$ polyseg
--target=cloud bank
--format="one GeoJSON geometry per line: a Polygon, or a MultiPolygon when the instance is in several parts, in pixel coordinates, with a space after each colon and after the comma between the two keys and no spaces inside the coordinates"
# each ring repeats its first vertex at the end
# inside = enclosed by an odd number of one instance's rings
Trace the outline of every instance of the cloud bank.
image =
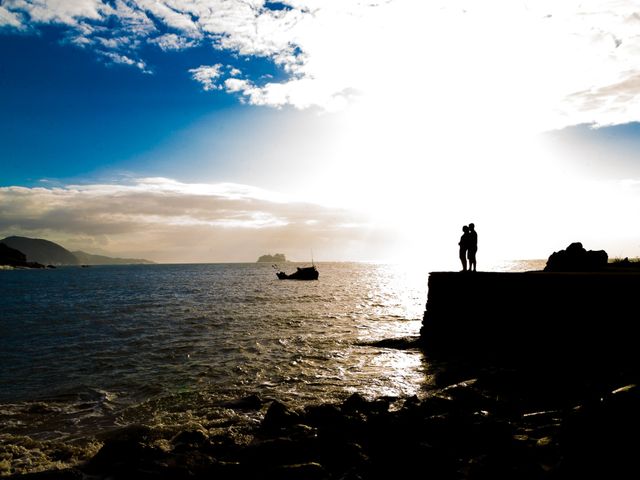
{"type": "Polygon", "coordinates": [[[284,252],[292,259],[308,260],[310,249],[314,249],[318,259],[369,259],[364,252],[375,255],[377,248],[382,248],[388,234],[369,225],[363,217],[347,211],[313,204],[296,202],[277,194],[250,186],[234,184],[187,184],[164,178],[146,178],[127,185],[113,184],[73,185],[52,188],[0,187],[0,236],[21,235],[58,241],[67,248],[122,255],[135,255],[162,262],[197,262],[254,261],[259,255],[269,252],[284,252]]]}
{"type": "Polygon", "coordinates": [[[640,120],[640,35],[640,6],[635,2],[583,0],[550,1],[468,0],[418,2],[407,0],[284,0],[280,3],[257,0],[79,0],[1,0],[0,5],[0,28],[10,31],[36,32],[42,25],[58,25],[65,30],[67,41],[84,48],[93,48],[104,61],[131,65],[147,73],[154,70],[141,55],[142,46],[153,45],[165,51],[183,50],[198,45],[212,45],[212,65],[193,65],[192,69],[216,68],[215,50],[232,53],[239,60],[261,57],[270,60],[286,74],[280,81],[232,74],[240,65],[232,66],[220,75],[192,75],[207,90],[225,90],[246,103],[278,107],[342,109],[356,98],[366,98],[383,103],[391,98],[407,107],[417,105],[441,122],[465,117],[465,112],[472,112],[469,122],[500,122],[508,123],[514,116],[528,127],[542,130],[582,123],[608,125],[640,120]]]}

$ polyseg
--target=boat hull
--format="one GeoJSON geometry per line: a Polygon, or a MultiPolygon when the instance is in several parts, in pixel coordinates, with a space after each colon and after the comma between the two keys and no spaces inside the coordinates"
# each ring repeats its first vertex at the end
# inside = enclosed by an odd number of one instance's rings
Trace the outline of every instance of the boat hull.
{"type": "Polygon", "coordinates": [[[277,272],[278,279],[283,280],[289,279],[290,280],[316,280],[319,278],[319,274],[318,270],[314,267],[309,267],[305,268],[298,268],[297,271],[291,274],[287,274],[284,272],[277,272]]]}

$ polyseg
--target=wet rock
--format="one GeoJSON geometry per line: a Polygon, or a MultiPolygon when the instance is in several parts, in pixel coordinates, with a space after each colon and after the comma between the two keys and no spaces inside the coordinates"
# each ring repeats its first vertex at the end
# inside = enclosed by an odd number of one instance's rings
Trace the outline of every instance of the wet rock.
{"type": "Polygon", "coordinates": [[[69,468],[71,469],[52,470],[8,477],[23,480],[82,480],[86,477],[82,472],[74,468],[69,468]]]}
{"type": "Polygon", "coordinates": [[[298,422],[300,417],[297,413],[291,410],[283,404],[277,401],[273,401],[266,413],[262,423],[262,428],[267,431],[273,431],[288,427],[298,422]]]}
{"type": "Polygon", "coordinates": [[[363,396],[356,392],[351,395],[348,399],[343,402],[341,409],[343,412],[354,413],[352,412],[365,411],[368,407],[368,402],[363,396]]]}
{"type": "Polygon", "coordinates": [[[145,464],[141,470],[148,472],[153,472],[153,475],[163,478],[179,479],[184,478],[205,478],[209,477],[211,473],[219,469],[218,461],[211,456],[199,450],[191,450],[189,452],[174,454],[159,462],[150,467],[145,464]]]}
{"type": "Polygon", "coordinates": [[[139,425],[132,425],[112,432],[104,436],[104,444],[92,459],[82,469],[88,473],[109,472],[120,472],[134,470],[144,464],[155,463],[164,457],[166,453],[151,444],[160,436],[154,431],[147,427],[139,425]]]}
{"type": "Polygon", "coordinates": [[[329,474],[321,464],[314,462],[309,462],[309,463],[289,465],[282,465],[274,470],[274,478],[281,480],[319,480],[329,478],[329,474]]]}
{"type": "Polygon", "coordinates": [[[198,429],[194,430],[184,431],[179,433],[171,440],[174,446],[185,446],[196,447],[201,446],[209,442],[209,437],[207,433],[203,430],[198,429]]]}
{"type": "Polygon", "coordinates": [[[240,452],[240,458],[241,462],[248,465],[273,466],[308,463],[318,460],[318,445],[317,440],[313,439],[299,440],[294,440],[287,438],[275,438],[271,439],[258,440],[248,446],[240,452]]]}
{"type": "Polygon", "coordinates": [[[636,385],[628,385],[598,399],[594,399],[574,409],[563,424],[559,440],[564,452],[564,457],[559,469],[566,477],[584,476],[583,477],[596,475],[602,478],[623,478],[631,471],[637,471],[638,433],[640,429],[640,411],[638,407],[640,399],[640,393],[636,385]]]}
{"type": "Polygon", "coordinates": [[[336,438],[326,438],[318,444],[319,450],[318,457],[323,465],[332,472],[342,474],[353,468],[362,469],[362,466],[368,461],[368,457],[360,444],[354,442],[342,441],[336,438]]]}
{"type": "Polygon", "coordinates": [[[317,437],[317,428],[312,427],[303,423],[298,423],[291,426],[287,431],[288,436],[293,439],[302,439],[313,438],[317,437]]]}
{"type": "Polygon", "coordinates": [[[461,382],[448,386],[442,389],[441,394],[449,398],[454,402],[460,405],[476,405],[484,399],[481,393],[474,388],[474,384],[476,383],[476,379],[473,379],[461,382]]]}
{"type": "Polygon", "coordinates": [[[340,409],[334,405],[327,404],[325,405],[320,405],[307,407],[304,416],[305,423],[312,426],[325,429],[329,426],[334,425],[338,427],[344,423],[345,419],[340,409]]]}
{"type": "Polygon", "coordinates": [[[416,396],[418,395],[414,395],[405,399],[404,400],[402,408],[406,410],[415,408],[421,404],[420,399],[416,396]]]}

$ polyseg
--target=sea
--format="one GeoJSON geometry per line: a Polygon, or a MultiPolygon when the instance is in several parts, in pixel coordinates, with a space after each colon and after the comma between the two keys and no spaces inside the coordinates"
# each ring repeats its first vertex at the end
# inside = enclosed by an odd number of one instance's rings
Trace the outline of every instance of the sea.
{"type": "MultiPolygon", "coordinates": [[[[0,270],[0,476],[66,467],[87,459],[101,447],[101,439],[112,430],[138,423],[168,432],[201,427],[211,432],[241,435],[259,423],[265,411],[234,408],[234,402],[253,394],[266,401],[275,399],[297,409],[310,404],[342,401],[355,392],[369,399],[384,397],[392,400],[427,395],[433,386],[430,363],[419,350],[382,348],[373,344],[382,339],[418,336],[427,297],[428,268],[370,263],[317,263],[321,278],[316,281],[278,280],[270,264],[196,264],[69,267],[41,270],[0,270]]],[[[539,263],[515,261],[492,264],[493,271],[519,271],[539,268],[539,263]]],[[[283,265],[284,271],[293,271],[298,264],[283,265]]]]}

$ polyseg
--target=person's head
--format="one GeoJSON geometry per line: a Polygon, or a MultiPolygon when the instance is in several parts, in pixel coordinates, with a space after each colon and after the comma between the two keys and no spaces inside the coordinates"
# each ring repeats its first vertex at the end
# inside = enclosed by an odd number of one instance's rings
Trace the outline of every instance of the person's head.
{"type": "Polygon", "coordinates": [[[469,227],[467,227],[466,225],[462,227],[462,229],[464,233],[468,233],[469,229],[469,227]]]}
{"type": "Polygon", "coordinates": [[[468,227],[470,231],[474,231],[475,226],[474,223],[470,223],[468,227]]]}

